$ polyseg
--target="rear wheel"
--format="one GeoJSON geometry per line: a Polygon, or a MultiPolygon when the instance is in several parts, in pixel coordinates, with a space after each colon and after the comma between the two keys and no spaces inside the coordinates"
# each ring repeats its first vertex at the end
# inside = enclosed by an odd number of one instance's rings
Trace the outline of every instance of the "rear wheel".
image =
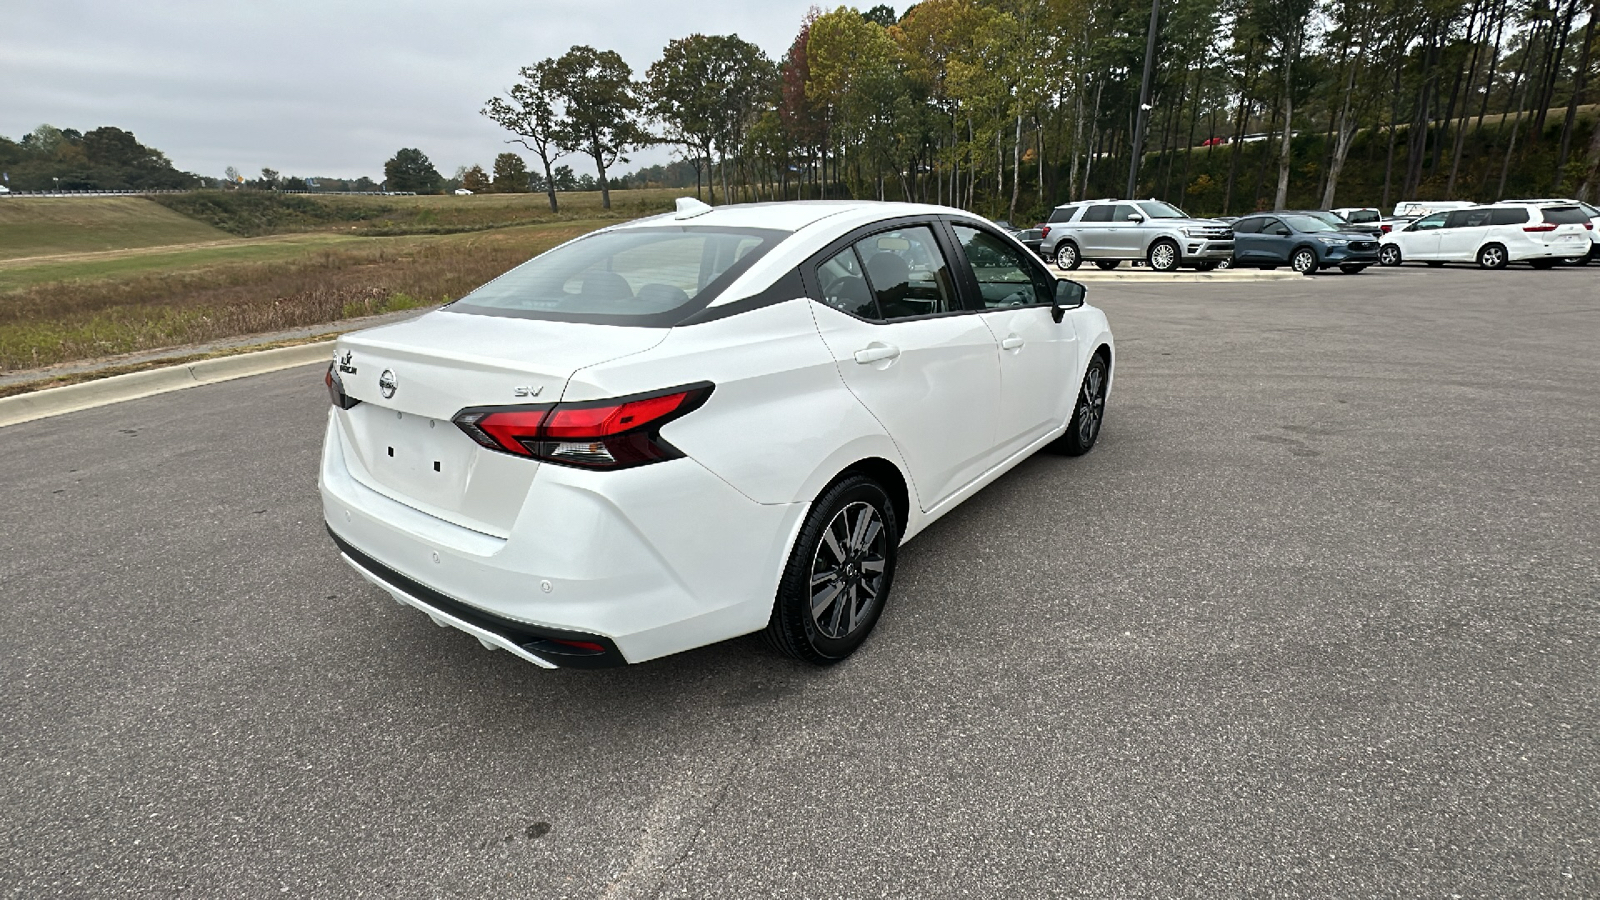
{"type": "Polygon", "coordinates": [[[1064,270],[1076,270],[1082,263],[1081,257],[1078,247],[1071,241],[1062,241],[1058,246],[1055,252],[1055,261],[1057,266],[1064,270]]]}
{"type": "Polygon", "coordinates": [[[1103,423],[1108,385],[1108,371],[1104,356],[1097,354],[1090,362],[1081,385],[1074,411],[1065,434],[1050,445],[1051,450],[1071,456],[1083,455],[1091,450],[1097,441],[1103,423]]]}
{"type": "Polygon", "coordinates": [[[1361,273],[1368,266],[1360,264],[1344,264],[1339,267],[1341,272],[1352,275],[1361,273]]]}
{"type": "Polygon", "coordinates": [[[1567,258],[1561,259],[1562,263],[1571,266],[1587,266],[1592,258],[1589,256],[1583,256],[1581,257],[1567,258]]]}
{"type": "Polygon", "coordinates": [[[1492,243],[1486,245],[1479,250],[1476,258],[1479,266],[1485,269],[1504,269],[1508,263],[1507,250],[1501,245],[1492,243]]]}
{"type": "Polygon", "coordinates": [[[1116,269],[1120,264],[1121,260],[1098,260],[1093,263],[1099,269],[1108,271],[1116,269]]]}
{"type": "Polygon", "coordinates": [[[1402,262],[1402,254],[1400,249],[1397,245],[1391,244],[1383,244],[1379,250],[1379,264],[1386,267],[1394,267],[1399,266],[1402,262]]]}
{"type": "Polygon", "coordinates": [[[899,537],[899,524],[887,492],[871,478],[857,475],[846,477],[826,490],[808,513],[782,576],[765,636],[775,648],[795,658],[817,665],[829,665],[849,657],[864,641],[880,616],[891,589],[899,537]]]}
{"type": "Polygon", "coordinates": [[[1147,262],[1151,269],[1160,272],[1171,272],[1177,270],[1181,261],[1180,248],[1171,240],[1161,239],[1152,244],[1147,255],[1147,262]]]}
{"type": "Polygon", "coordinates": [[[1303,275],[1314,274],[1318,268],[1316,253],[1308,248],[1300,248],[1293,253],[1290,262],[1294,270],[1303,275]]]}

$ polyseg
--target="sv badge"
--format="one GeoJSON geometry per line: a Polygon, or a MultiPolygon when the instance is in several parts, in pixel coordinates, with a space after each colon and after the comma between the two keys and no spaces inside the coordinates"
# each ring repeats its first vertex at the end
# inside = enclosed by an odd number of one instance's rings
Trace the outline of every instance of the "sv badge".
{"type": "Polygon", "coordinates": [[[524,386],[518,386],[513,389],[514,396],[518,398],[523,398],[538,397],[542,392],[543,386],[534,387],[524,386]]]}

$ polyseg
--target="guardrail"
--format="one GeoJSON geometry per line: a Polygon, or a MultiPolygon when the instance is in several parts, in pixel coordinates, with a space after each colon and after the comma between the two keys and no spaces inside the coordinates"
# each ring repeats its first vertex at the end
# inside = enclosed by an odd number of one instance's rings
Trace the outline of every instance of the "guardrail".
{"type": "MultiPolygon", "coordinates": [[[[198,189],[102,190],[98,189],[23,191],[12,190],[0,192],[0,198],[13,197],[87,197],[110,196],[138,196],[156,194],[184,194],[218,189],[198,189]]],[[[259,192],[266,193],[321,195],[405,196],[416,196],[417,192],[405,191],[323,191],[301,190],[277,190],[259,192]]]]}

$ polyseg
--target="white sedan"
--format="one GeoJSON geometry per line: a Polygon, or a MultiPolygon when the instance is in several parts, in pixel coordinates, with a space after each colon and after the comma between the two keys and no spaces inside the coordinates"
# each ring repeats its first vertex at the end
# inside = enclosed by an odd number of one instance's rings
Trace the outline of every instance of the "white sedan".
{"type": "Polygon", "coordinates": [[[1107,320],[1075,282],[1053,279],[1035,256],[988,222],[956,209],[899,203],[813,202],[711,207],[680,199],[678,212],[609,227],[542,254],[438,311],[407,322],[342,336],[326,378],[332,401],[319,480],[328,528],[350,566],[402,603],[542,667],[629,664],[762,630],[778,649],[815,664],[838,662],[861,645],[890,599],[898,547],[1028,456],[1045,447],[1076,456],[1095,446],[1112,382],[1113,343],[1107,320]]]}

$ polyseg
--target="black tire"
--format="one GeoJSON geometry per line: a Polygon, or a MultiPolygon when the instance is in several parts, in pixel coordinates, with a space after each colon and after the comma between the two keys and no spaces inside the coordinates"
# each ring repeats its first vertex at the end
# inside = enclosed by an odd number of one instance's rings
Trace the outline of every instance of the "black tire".
{"type": "Polygon", "coordinates": [[[1088,365],[1078,393],[1072,417],[1069,421],[1066,433],[1048,446],[1051,451],[1071,456],[1081,456],[1090,451],[1096,443],[1103,425],[1108,384],[1108,375],[1105,357],[1097,353],[1088,365]]]}
{"type": "Polygon", "coordinates": [[[1235,268],[1236,264],[1235,260],[1231,257],[1216,261],[1215,268],[1223,270],[1235,268]]]}
{"type": "Polygon", "coordinates": [[[1064,240],[1058,244],[1054,254],[1056,266],[1067,271],[1076,270],[1082,263],[1081,253],[1075,243],[1069,240],[1064,240]]]}
{"type": "Polygon", "coordinates": [[[1181,248],[1173,241],[1166,239],[1159,239],[1151,244],[1147,252],[1146,262],[1153,271],[1164,272],[1172,272],[1177,271],[1182,261],[1181,256],[1181,248]]]}
{"type": "Polygon", "coordinates": [[[1425,261],[1425,265],[1435,268],[1443,267],[1446,263],[1443,261],[1425,261]]]}
{"type": "Polygon", "coordinates": [[[1536,270],[1549,270],[1554,268],[1559,260],[1553,259],[1537,259],[1529,261],[1529,265],[1536,270]]]}
{"type": "Polygon", "coordinates": [[[900,531],[893,504],[884,488],[866,476],[854,475],[841,479],[822,493],[807,515],[781,579],[765,636],[776,649],[794,658],[816,665],[831,665],[848,657],[863,643],[880,616],[891,590],[900,531]],[[813,600],[831,590],[834,594],[814,615],[813,600]],[[856,525],[864,537],[857,542],[856,525]]]}
{"type": "Polygon", "coordinates": [[[1093,263],[1098,269],[1108,271],[1116,269],[1120,264],[1121,260],[1098,260],[1093,263]]]}
{"type": "Polygon", "coordinates": [[[1392,244],[1385,244],[1380,246],[1379,251],[1379,264],[1385,267],[1396,267],[1402,264],[1403,260],[1403,256],[1399,246],[1392,244]]]}
{"type": "Polygon", "coordinates": [[[1319,267],[1316,252],[1306,247],[1301,247],[1292,254],[1290,260],[1291,267],[1301,275],[1311,275],[1316,273],[1319,267]]]}
{"type": "Polygon", "coordinates": [[[1209,272],[1215,270],[1221,265],[1221,261],[1204,261],[1196,264],[1195,269],[1199,272],[1209,272]]]}
{"type": "Polygon", "coordinates": [[[1586,266],[1590,263],[1592,254],[1586,256],[1562,259],[1561,261],[1564,265],[1579,267],[1586,266]]]}
{"type": "Polygon", "coordinates": [[[1480,268],[1497,270],[1506,268],[1508,261],[1506,250],[1503,246],[1496,243],[1485,244],[1478,252],[1476,259],[1480,268]]]}
{"type": "Polygon", "coordinates": [[[1341,272],[1352,275],[1362,273],[1368,266],[1364,264],[1344,264],[1339,266],[1341,272]]]}

